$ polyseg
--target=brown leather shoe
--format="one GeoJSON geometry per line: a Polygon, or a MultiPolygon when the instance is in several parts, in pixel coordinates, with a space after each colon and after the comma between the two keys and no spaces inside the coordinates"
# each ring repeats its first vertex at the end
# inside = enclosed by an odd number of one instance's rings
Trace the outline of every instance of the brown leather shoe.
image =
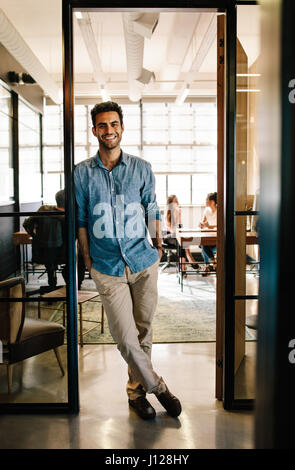
{"type": "Polygon", "coordinates": [[[166,410],[169,415],[173,417],[175,417],[179,416],[182,410],[181,404],[178,398],[171,394],[167,387],[166,391],[158,395],[156,395],[159,401],[166,410]]]}
{"type": "Polygon", "coordinates": [[[151,419],[155,418],[156,414],[155,410],[145,397],[141,396],[133,400],[129,399],[128,402],[129,402],[129,406],[131,406],[142,419],[151,419]]]}

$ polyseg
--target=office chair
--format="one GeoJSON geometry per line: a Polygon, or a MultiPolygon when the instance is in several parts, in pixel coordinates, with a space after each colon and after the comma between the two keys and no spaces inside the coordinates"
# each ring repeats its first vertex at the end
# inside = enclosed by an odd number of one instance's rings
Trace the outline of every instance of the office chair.
{"type": "Polygon", "coordinates": [[[170,267],[175,267],[178,265],[174,262],[171,262],[171,260],[173,252],[175,252],[177,256],[177,247],[169,245],[169,244],[162,242],[162,246],[163,250],[166,255],[167,259],[161,267],[160,272],[162,272],[166,269],[170,267]]]}

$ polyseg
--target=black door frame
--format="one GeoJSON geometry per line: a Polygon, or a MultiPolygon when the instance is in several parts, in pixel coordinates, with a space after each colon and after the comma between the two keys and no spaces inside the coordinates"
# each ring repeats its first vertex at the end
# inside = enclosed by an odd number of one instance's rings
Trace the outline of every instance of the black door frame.
{"type": "MultiPolygon", "coordinates": [[[[181,2],[173,0],[168,1],[164,0],[160,4],[153,1],[143,1],[140,6],[141,10],[152,9],[172,11],[190,9],[215,9],[226,14],[226,62],[227,66],[226,73],[226,134],[225,138],[226,144],[225,173],[226,177],[225,199],[225,283],[226,289],[224,310],[225,314],[224,323],[224,359],[223,363],[224,377],[224,397],[223,401],[225,409],[233,409],[248,408],[253,406],[253,400],[234,399],[234,348],[235,322],[235,250],[235,216],[239,215],[235,211],[235,144],[236,138],[235,134],[236,128],[235,122],[236,118],[236,52],[237,24],[236,5],[246,4],[255,5],[256,1],[239,1],[226,0],[219,2],[208,0],[192,0],[188,6],[186,2],[181,2]]],[[[118,0],[111,3],[107,0],[100,1],[94,0],[63,0],[64,80],[64,100],[65,132],[64,138],[65,152],[72,160],[69,164],[69,171],[73,168],[74,155],[73,138],[70,130],[75,128],[73,122],[74,110],[73,67],[72,60],[73,56],[72,15],[75,10],[86,11],[125,11],[139,9],[137,2],[130,1],[127,5],[118,0]]],[[[70,192],[68,192],[68,199],[72,198],[70,192]]],[[[71,184],[67,184],[70,191],[71,184]]]]}
{"type": "MultiPolygon", "coordinates": [[[[73,13],[75,9],[87,11],[91,10],[118,11],[139,10],[137,2],[131,1],[123,6],[121,0],[114,0],[111,4],[106,0],[63,0],[62,7],[63,70],[64,112],[64,159],[66,206],[67,250],[69,269],[69,276],[66,299],[68,306],[67,326],[68,356],[68,402],[60,404],[22,404],[0,405],[0,412],[62,412],[79,413],[78,349],[77,326],[77,298],[75,242],[76,237],[74,187],[73,180],[74,158],[74,89],[73,66],[73,13]]],[[[225,409],[239,408],[252,405],[252,401],[238,400],[234,399],[234,310],[235,304],[234,279],[235,257],[234,253],[235,231],[234,194],[235,160],[235,129],[236,107],[236,4],[256,4],[256,1],[245,1],[224,0],[219,2],[210,0],[191,0],[189,6],[186,1],[172,0],[164,0],[160,4],[154,1],[143,1],[140,10],[155,9],[162,11],[174,11],[202,9],[204,12],[208,9],[226,13],[226,104],[227,108],[226,117],[226,131],[225,140],[226,144],[225,173],[226,184],[224,201],[225,219],[225,282],[224,353],[223,367],[224,381],[224,397],[223,401],[225,409]]],[[[23,213],[14,213],[14,216],[21,215],[32,215],[23,213]]]]}

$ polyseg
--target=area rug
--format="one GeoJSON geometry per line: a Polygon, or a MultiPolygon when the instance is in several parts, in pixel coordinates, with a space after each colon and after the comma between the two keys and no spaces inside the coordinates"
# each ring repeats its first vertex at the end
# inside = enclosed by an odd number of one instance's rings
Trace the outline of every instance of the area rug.
{"type": "MultiPolygon", "coordinates": [[[[184,282],[184,288],[182,293],[175,272],[160,273],[158,284],[159,295],[157,308],[153,322],[153,343],[175,343],[198,342],[214,342],[216,339],[216,302],[215,279],[209,278],[203,278],[199,276],[190,276],[184,282]]],[[[107,318],[105,318],[104,333],[100,334],[100,325],[96,328],[84,336],[84,344],[115,344],[110,334],[107,322],[107,318]]],[[[83,305],[83,318],[100,320],[100,304],[89,302],[83,305]]],[[[90,280],[85,280],[83,284],[82,288],[86,290],[95,290],[94,282],[90,280]]],[[[252,340],[256,339],[254,333],[246,327],[246,340],[252,340]]],[[[54,321],[60,321],[60,312],[56,311],[50,318],[54,321]]],[[[85,322],[85,330],[91,327],[91,323],[85,322]]]]}

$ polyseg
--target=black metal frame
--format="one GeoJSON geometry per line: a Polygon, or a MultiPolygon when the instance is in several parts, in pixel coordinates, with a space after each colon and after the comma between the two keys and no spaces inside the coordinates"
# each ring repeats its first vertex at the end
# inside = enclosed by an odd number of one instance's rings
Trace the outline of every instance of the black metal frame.
{"type": "MultiPolygon", "coordinates": [[[[225,228],[225,254],[224,258],[225,262],[225,306],[224,329],[224,358],[223,365],[224,369],[223,384],[224,395],[223,398],[223,405],[226,410],[249,409],[253,409],[254,405],[254,399],[239,399],[235,398],[235,375],[234,371],[235,357],[235,306],[236,300],[255,300],[260,297],[256,295],[247,295],[241,296],[235,295],[235,285],[236,259],[235,255],[236,237],[236,226],[235,221],[237,216],[258,215],[259,211],[235,211],[236,150],[236,56],[237,26],[237,13],[236,8],[231,8],[227,11],[226,28],[226,39],[227,85],[226,104],[227,108],[226,113],[226,144],[225,173],[225,196],[224,200],[225,228]]],[[[240,2],[236,5],[249,4],[255,5],[258,2],[240,2]]]]}
{"type": "Polygon", "coordinates": [[[15,92],[11,91],[12,107],[12,155],[14,174],[14,191],[15,211],[19,211],[20,207],[19,198],[19,149],[18,126],[18,96],[15,92]]]}
{"type": "MultiPolygon", "coordinates": [[[[209,0],[201,1],[194,0],[189,5],[174,1],[157,3],[153,1],[144,1],[141,5],[142,9],[152,8],[174,10],[186,8],[190,9],[201,8],[216,8],[220,11],[226,11],[226,62],[227,66],[226,77],[226,104],[227,108],[226,117],[226,143],[225,176],[226,187],[225,192],[225,282],[226,289],[225,296],[224,341],[224,409],[232,409],[253,408],[253,400],[234,399],[234,353],[235,329],[235,215],[244,215],[235,212],[235,180],[236,104],[236,51],[237,25],[236,4],[256,5],[257,1],[243,1],[237,2],[228,0],[223,2],[217,2],[209,0]]],[[[138,9],[136,2],[131,1],[122,8],[121,0],[112,2],[111,8],[108,1],[86,0],[64,0],[64,5],[67,4],[69,9],[90,10],[112,10],[117,9],[121,10],[138,9]]],[[[68,58],[73,53],[69,49],[68,58]]],[[[71,32],[70,25],[65,26],[71,32]]],[[[69,38],[70,44],[73,38],[69,38]]]]}
{"type": "Polygon", "coordinates": [[[77,291],[76,268],[76,255],[75,251],[76,243],[76,234],[75,211],[74,188],[73,176],[74,162],[74,115],[73,48],[72,11],[71,5],[69,1],[63,1],[62,7],[63,37],[63,86],[64,100],[63,104],[64,134],[64,161],[65,183],[66,207],[66,223],[68,258],[68,279],[67,288],[68,310],[67,320],[68,342],[68,366],[69,386],[68,390],[69,402],[69,410],[74,413],[79,412],[79,393],[78,370],[78,355],[77,310],[77,291]]]}
{"type": "MultiPolygon", "coordinates": [[[[69,280],[67,286],[68,315],[67,319],[68,349],[68,403],[20,404],[0,405],[0,411],[15,413],[32,413],[47,412],[51,413],[66,412],[78,413],[79,405],[77,338],[77,312],[75,238],[75,208],[73,179],[74,157],[73,135],[74,131],[73,50],[73,43],[72,16],[74,9],[87,10],[121,11],[154,9],[170,11],[204,9],[215,9],[226,13],[226,61],[227,65],[226,82],[227,109],[226,118],[226,148],[225,171],[226,178],[225,205],[225,283],[226,287],[225,305],[224,364],[224,405],[225,409],[249,408],[253,404],[253,400],[234,400],[234,321],[235,287],[234,283],[235,261],[234,247],[235,243],[235,217],[234,205],[235,187],[234,183],[235,169],[236,66],[236,4],[256,4],[256,1],[240,2],[232,0],[224,0],[220,2],[213,0],[196,0],[180,2],[176,0],[158,2],[154,1],[143,1],[139,9],[137,1],[130,1],[123,6],[121,0],[114,0],[111,4],[106,0],[63,0],[62,6],[63,36],[63,72],[64,94],[64,160],[66,204],[67,251],[69,268],[69,280]]],[[[20,215],[14,212],[13,216],[20,215]]]]}
{"type": "Polygon", "coordinates": [[[43,201],[44,193],[44,170],[43,151],[43,117],[41,113],[39,115],[39,125],[40,131],[39,135],[40,141],[40,161],[41,181],[41,197],[43,201]]]}
{"type": "MultiPolygon", "coordinates": [[[[68,305],[67,326],[67,345],[68,401],[59,403],[0,403],[0,414],[7,413],[12,414],[29,413],[27,414],[46,413],[77,413],[79,409],[78,384],[78,359],[77,355],[78,349],[77,326],[76,297],[76,284],[75,267],[76,263],[75,254],[75,208],[73,198],[74,191],[73,190],[72,173],[73,167],[70,160],[65,158],[66,211],[65,213],[67,232],[67,256],[70,274],[67,289],[67,296],[62,298],[60,297],[52,298],[51,301],[66,301],[68,305]]],[[[55,211],[45,212],[36,212],[20,211],[19,190],[19,159],[18,118],[18,95],[14,92],[10,90],[11,95],[12,121],[12,135],[11,140],[12,154],[12,158],[14,173],[14,206],[15,212],[4,212],[0,213],[0,221],[2,217],[14,217],[15,221],[14,226],[16,232],[20,228],[19,220],[21,216],[32,216],[36,215],[41,216],[60,215],[60,213],[55,211]]],[[[43,297],[21,297],[12,299],[8,298],[1,298],[0,303],[5,302],[39,302],[43,297]]],[[[40,149],[41,177],[43,176],[42,133],[42,125],[40,128],[40,149]]],[[[43,121],[40,115],[40,123],[43,121]]],[[[43,191],[43,181],[41,190],[43,191]]]]}

